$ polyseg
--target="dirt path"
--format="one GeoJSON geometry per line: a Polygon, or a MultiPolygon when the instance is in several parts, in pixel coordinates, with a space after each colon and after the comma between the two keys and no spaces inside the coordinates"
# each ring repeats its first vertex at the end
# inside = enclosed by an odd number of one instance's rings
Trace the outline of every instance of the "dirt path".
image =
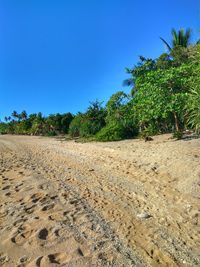
{"type": "Polygon", "coordinates": [[[0,180],[1,184],[0,225],[0,265],[9,266],[125,266],[200,266],[199,189],[200,167],[200,140],[192,140],[187,143],[180,142],[174,143],[166,137],[147,144],[139,140],[101,144],[97,143],[83,144],[72,142],[62,142],[48,138],[8,136],[0,136],[0,180]]]}

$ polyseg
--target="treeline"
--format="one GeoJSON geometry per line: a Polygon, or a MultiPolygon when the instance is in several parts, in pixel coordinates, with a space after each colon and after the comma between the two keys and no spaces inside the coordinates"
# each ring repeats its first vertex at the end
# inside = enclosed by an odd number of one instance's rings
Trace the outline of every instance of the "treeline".
{"type": "Polygon", "coordinates": [[[72,137],[83,137],[90,138],[101,141],[106,141],[119,140],[127,138],[131,138],[138,135],[147,136],[162,133],[173,132],[175,136],[180,137],[185,129],[190,129],[199,133],[200,131],[200,41],[194,44],[190,44],[191,30],[172,30],[172,42],[169,44],[161,37],[169,52],[161,54],[157,59],[146,58],[142,56],[139,57],[139,63],[132,68],[125,69],[131,77],[123,82],[125,86],[131,86],[131,93],[127,94],[122,91],[117,92],[111,96],[104,107],[100,101],[91,102],[85,113],[79,113],[74,116],[71,113],[51,115],[43,118],[42,113],[27,115],[25,111],[19,114],[14,111],[11,117],[5,118],[6,122],[0,124],[0,132],[4,133],[44,135],[52,135],[69,133],[72,137]]]}
{"type": "Polygon", "coordinates": [[[60,134],[64,134],[68,133],[69,126],[74,117],[71,113],[59,114],[60,113],[49,115],[48,117],[44,117],[41,112],[33,114],[27,115],[26,111],[22,111],[20,114],[15,111],[14,110],[10,117],[5,117],[5,123],[1,123],[0,126],[0,132],[3,134],[9,133],[10,134],[16,134],[39,135],[43,135],[54,136],[60,134]]]}

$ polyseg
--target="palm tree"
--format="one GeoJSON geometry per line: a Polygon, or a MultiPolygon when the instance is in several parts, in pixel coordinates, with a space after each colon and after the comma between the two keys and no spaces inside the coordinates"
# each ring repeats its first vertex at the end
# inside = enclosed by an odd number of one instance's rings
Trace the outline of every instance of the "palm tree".
{"type": "Polygon", "coordinates": [[[24,110],[23,110],[20,115],[20,116],[22,120],[26,120],[27,118],[27,112],[24,110]]]}
{"type": "Polygon", "coordinates": [[[19,119],[19,114],[15,111],[13,111],[11,115],[14,119],[15,118],[19,119]]]}
{"type": "Polygon", "coordinates": [[[172,45],[169,45],[169,43],[161,37],[160,38],[167,47],[170,52],[173,48],[180,46],[185,47],[185,48],[189,46],[192,32],[190,28],[189,28],[185,30],[183,29],[181,29],[177,31],[174,29],[173,28],[171,32],[172,36],[172,45]]]}

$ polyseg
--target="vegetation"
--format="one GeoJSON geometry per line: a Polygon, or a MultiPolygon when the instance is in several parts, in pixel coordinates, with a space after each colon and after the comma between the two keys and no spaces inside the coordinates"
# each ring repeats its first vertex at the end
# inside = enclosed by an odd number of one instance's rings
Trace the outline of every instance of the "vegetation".
{"type": "Polygon", "coordinates": [[[84,114],[80,113],[78,113],[71,123],[69,128],[69,132],[72,137],[89,137],[95,135],[101,128],[105,126],[105,120],[106,112],[104,108],[102,107],[102,103],[96,100],[95,102],[90,103],[90,105],[87,110],[84,114]]]}
{"type": "Polygon", "coordinates": [[[52,114],[45,118],[41,113],[28,115],[25,110],[18,114],[15,110],[9,117],[5,117],[5,122],[0,123],[0,133],[43,135],[53,136],[53,135],[69,133],[73,137],[78,137],[91,138],[100,141],[109,141],[120,140],[126,138],[132,138],[138,134],[144,137],[160,133],[172,132],[174,137],[180,139],[184,130],[190,129],[200,134],[200,46],[199,41],[194,44],[190,44],[191,36],[191,29],[177,31],[172,28],[172,39],[169,44],[165,39],[160,38],[168,48],[168,52],[161,54],[157,59],[146,58],[142,56],[139,57],[139,63],[132,68],[125,69],[130,76],[130,78],[124,81],[124,85],[131,86],[131,90],[130,94],[126,94],[121,90],[112,95],[104,107],[101,102],[97,101],[91,102],[85,113],[77,113],[75,116],[70,113],[60,114],[52,114]]]}
{"type": "Polygon", "coordinates": [[[51,136],[59,134],[64,134],[68,133],[69,126],[74,116],[70,113],[49,115],[48,117],[44,117],[40,111],[38,114],[33,114],[27,115],[26,111],[22,111],[21,113],[17,113],[16,111],[13,111],[10,117],[5,117],[5,119],[6,123],[0,123],[0,133],[6,134],[7,133],[12,134],[16,134],[39,135],[44,135],[51,136]]]}
{"type": "MultiPolygon", "coordinates": [[[[200,133],[200,76],[198,75],[197,74],[196,79],[192,80],[191,89],[188,100],[186,108],[186,113],[188,110],[188,121],[189,125],[193,130],[194,128],[197,133],[200,133]]],[[[199,68],[198,73],[199,75],[200,70],[199,68]]]]}

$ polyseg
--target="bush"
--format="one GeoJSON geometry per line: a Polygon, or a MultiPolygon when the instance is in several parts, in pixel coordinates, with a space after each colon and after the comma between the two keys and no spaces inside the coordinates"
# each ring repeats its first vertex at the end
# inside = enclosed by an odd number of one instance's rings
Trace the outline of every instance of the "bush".
{"type": "Polygon", "coordinates": [[[82,114],[78,114],[72,121],[69,126],[69,132],[70,136],[75,137],[79,137],[80,135],[80,131],[81,125],[83,121],[83,116],[82,114]]]}
{"type": "Polygon", "coordinates": [[[0,134],[7,134],[8,130],[8,127],[6,123],[0,123],[0,134]]]}
{"type": "Polygon", "coordinates": [[[57,135],[55,131],[50,131],[45,135],[51,137],[52,136],[56,136],[57,135]]]}
{"type": "Polygon", "coordinates": [[[149,124],[149,126],[144,129],[141,133],[141,135],[140,133],[141,137],[144,137],[151,136],[155,135],[159,133],[159,129],[155,123],[151,123],[153,124],[149,124]]]}
{"type": "Polygon", "coordinates": [[[183,132],[181,131],[175,131],[173,134],[173,138],[177,138],[175,139],[180,140],[183,138],[183,132]]]}
{"type": "Polygon", "coordinates": [[[101,129],[96,135],[96,140],[99,141],[118,141],[123,139],[130,138],[134,136],[134,132],[136,133],[135,129],[128,129],[123,126],[124,125],[118,124],[110,124],[101,129]]]}
{"type": "Polygon", "coordinates": [[[90,105],[87,110],[84,114],[79,113],[72,121],[69,127],[69,134],[73,137],[79,137],[77,136],[84,137],[89,137],[95,135],[99,130],[100,132],[101,128],[105,126],[105,117],[106,113],[104,107],[103,109],[101,105],[102,103],[98,101],[94,101],[96,102],[91,102],[90,105]]]}

